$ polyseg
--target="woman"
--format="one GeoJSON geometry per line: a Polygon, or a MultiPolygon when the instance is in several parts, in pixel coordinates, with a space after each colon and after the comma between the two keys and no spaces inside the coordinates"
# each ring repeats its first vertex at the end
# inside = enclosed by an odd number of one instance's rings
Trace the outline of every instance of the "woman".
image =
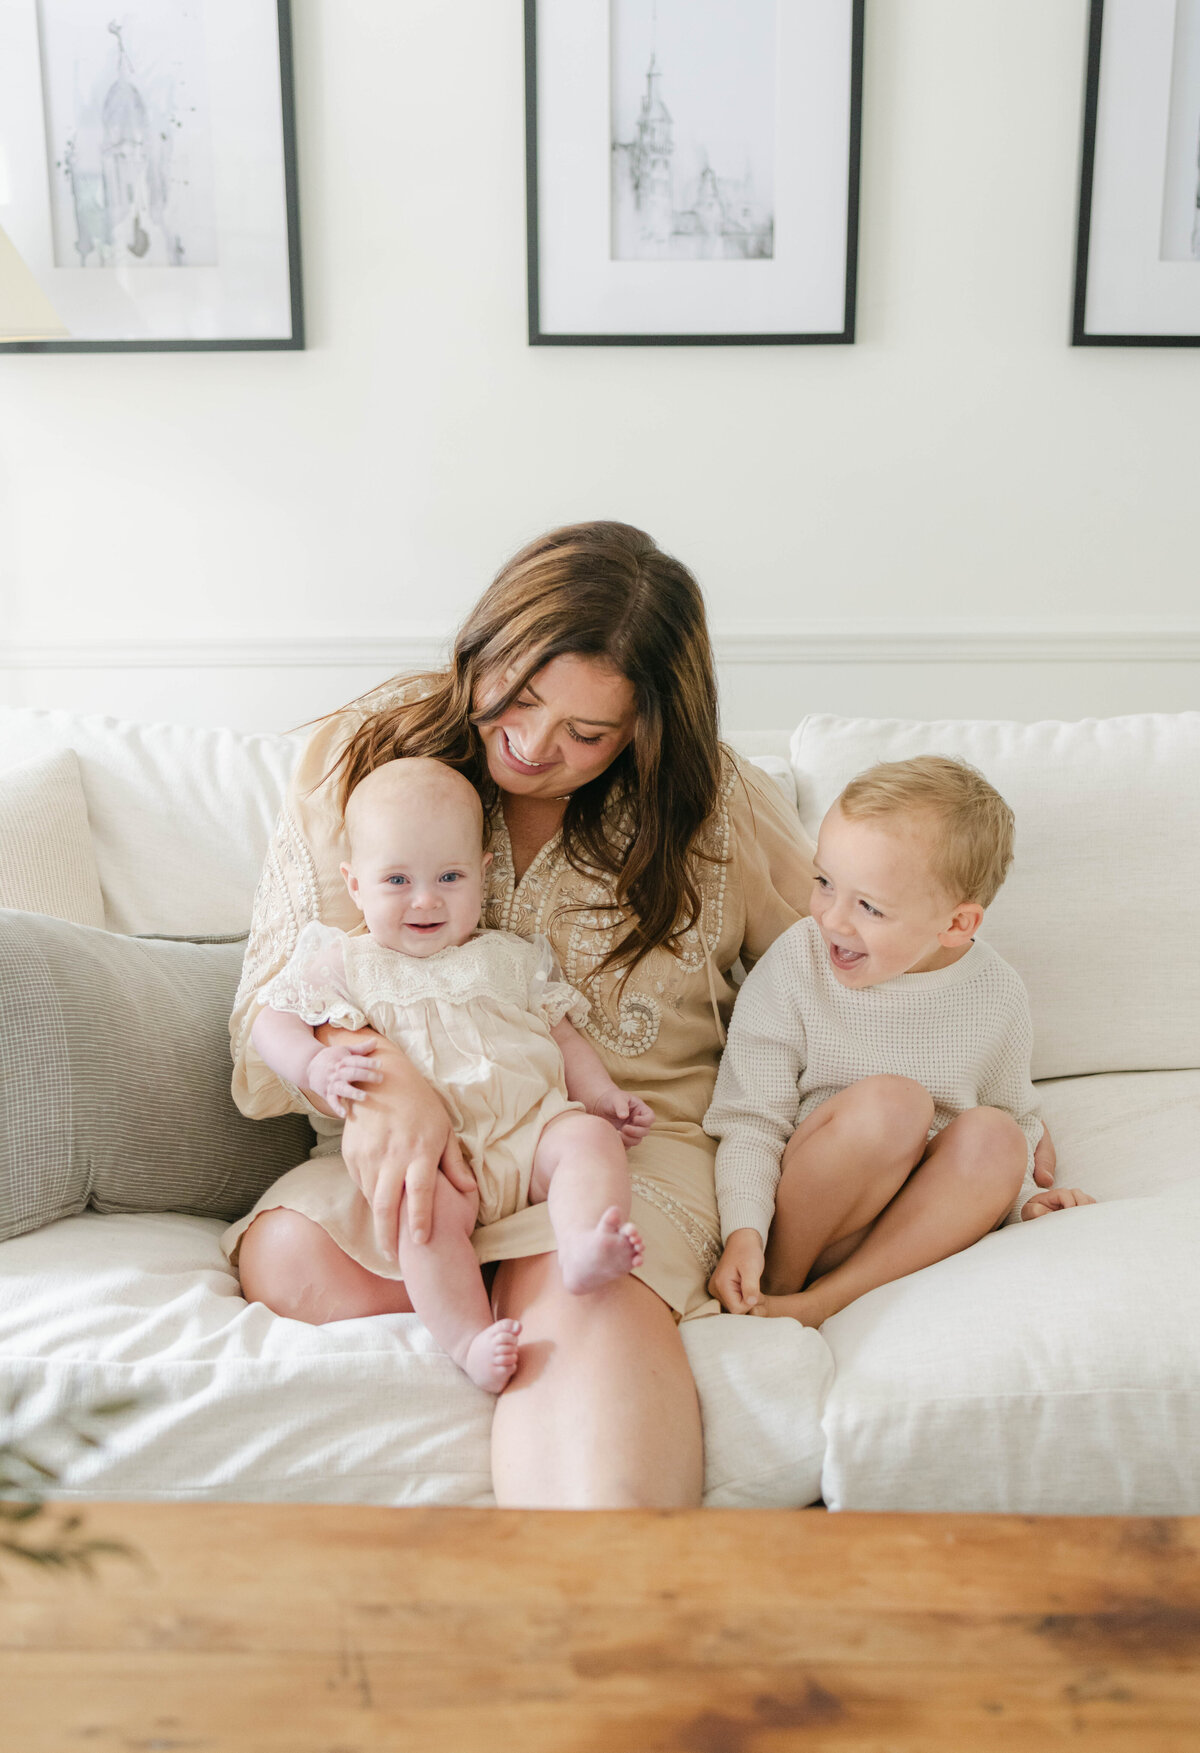
{"type": "MultiPolygon", "coordinates": [[[[480,1260],[498,1262],[493,1289],[497,1315],[522,1321],[520,1368],[496,1406],[492,1449],[496,1498],[503,1504],[605,1507],[696,1504],[704,1478],[698,1404],[676,1322],[715,1309],[705,1287],[721,1248],[713,1185],[714,1143],[700,1130],[734,993],[729,973],[737,959],[752,963],[805,909],[812,878],[807,841],[775,786],[718,744],[715,681],[701,595],[690,573],[632,527],[600,522],[557,530],[528,546],[503,569],[461,629],[448,673],[389,684],[322,722],[303,754],[267,859],[232,1025],[235,1099],[256,1118],[311,1105],[267,1070],[248,1041],[257,991],[286,960],[303,925],[314,917],[348,930],[358,921],[340,876],[343,800],[356,781],[383,761],[411,753],[440,757],[476,782],[493,826],[485,924],[550,939],[567,978],[592,1000],[587,1032],[618,1084],[650,1103],[658,1118],[650,1136],[630,1153],[635,1221],[647,1245],[643,1268],[584,1298],[564,1291],[543,1206],[523,1210],[477,1234],[480,1260]]],[[[402,1190],[415,1228],[427,1225],[435,1172],[464,1177],[445,1109],[398,1049],[378,1043],[384,1079],[356,1109],[340,1140],[346,1171],[333,1206],[305,1164],[274,1186],[228,1238],[247,1296],[291,1317],[320,1322],[410,1307],[391,1266],[402,1190]]]]}

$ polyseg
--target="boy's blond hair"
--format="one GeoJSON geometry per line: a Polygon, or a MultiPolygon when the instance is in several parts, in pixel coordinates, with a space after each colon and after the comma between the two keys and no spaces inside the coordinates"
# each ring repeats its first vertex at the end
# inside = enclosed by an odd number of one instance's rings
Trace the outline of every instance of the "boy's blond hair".
{"type": "Polygon", "coordinates": [[[1005,880],[1013,856],[1014,818],[1010,807],[980,772],[965,761],[938,755],[927,755],[901,761],[877,764],[856,777],[844,789],[836,803],[847,819],[881,818],[925,812],[937,826],[931,845],[931,869],[951,899],[989,906],[1005,880]]]}

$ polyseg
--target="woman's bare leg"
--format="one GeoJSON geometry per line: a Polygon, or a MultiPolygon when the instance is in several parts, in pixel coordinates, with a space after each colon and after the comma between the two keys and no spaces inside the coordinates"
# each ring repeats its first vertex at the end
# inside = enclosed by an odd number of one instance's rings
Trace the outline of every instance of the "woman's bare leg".
{"type": "Polygon", "coordinates": [[[460,1193],[440,1171],[434,1184],[432,1230],[427,1241],[417,1244],[410,1229],[407,1197],[402,1201],[399,1237],[399,1260],[413,1305],[427,1329],[476,1386],[489,1393],[498,1394],[511,1377],[517,1365],[519,1323],[508,1319],[494,1321],[478,1262],[470,1241],[479,1205],[478,1192],[460,1193]]]}
{"type": "Polygon", "coordinates": [[[802,1122],[785,1148],[767,1249],[763,1288],[778,1295],[799,1292],[813,1271],[827,1268],[859,1244],[870,1226],[899,1190],[925,1152],[933,1111],[932,1097],[915,1081],[893,1075],[862,1079],[826,1101],[802,1122]]]}
{"type": "Polygon", "coordinates": [[[296,1211],[281,1206],[260,1213],[242,1237],[237,1261],[245,1301],[262,1303],[277,1314],[313,1325],[391,1312],[413,1313],[411,1301],[401,1281],[378,1277],[347,1255],[321,1226],[296,1211]]]}
{"type": "Polygon", "coordinates": [[[1019,1190],[1026,1165],[1026,1140],[1013,1117],[995,1108],[975,1108],[962,1113],[932,1140],[922,1162],[848,1257],[796,1295],[764,1296],[753,1313],[769,1316],[790,1316],[809,1326],[817,1326],[867,1291],[905,1276],[964,1249],[987,1234],[1007,1212],[1019,1190]]]}
{"type": "Polygon", "coordinates": [[[703,1485],[703,1453],[697,1393],[675,1321],[665,1302],[638,1280],[626,1275],[583,1297],[565,1290],[555,1254],[502,1262],[493,1289],[493,1306],[498,1316],[520,1319],[523,1330],[517,1372],[497,1401],[491,1440],[496,1501],[505,1506],[568,1508],[687,1507],[699,1504],[703,1485]]]}

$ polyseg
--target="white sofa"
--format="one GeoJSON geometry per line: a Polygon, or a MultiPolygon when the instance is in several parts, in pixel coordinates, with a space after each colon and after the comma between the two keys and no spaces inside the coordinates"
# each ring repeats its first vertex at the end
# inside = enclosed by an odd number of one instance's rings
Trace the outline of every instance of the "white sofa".
{"type": "MultiPolygon", "coordinates": [[[[1059,1153],[1059,1181],[1092,1191],[1099,1204],[1001,1230],[961,1255],[868,1295],[815,1332],[727,1316],[685,1323],[683,1334],[702,1400],[708,1504],[798,1506],[822,1497],[832,1508],[1157,1514],[1200,1512],[1200,834],[1200,713],[1063,724],[932,723],[805,718],[795,732],[735,738],[794,797],[810,830],[846,778],[872,761],[930,749],[966,755],[986,771],[1017,810],[1019,861],[984,930],[1027,980],[1036,1023],[1035,1075],[1059,1153]]],[[[383,1317],[311,1329],[246,1305],[217,1244],[220,1222],[162,1214],[105,1216],[90,1211],[0,1244],[0,1383],[23,1389],[22,1418],[38,1422],[79,1401],[137,1394],[139,1408],[73,1469],[66,1489],[76,1496],[487,1504],[490,1400],[469,1385],[412,1317],[383,1317]]],[[[107,928],[121,933],[199,935],[243,931],[266,842],[298,741],[15,710],[0,714],[0,774],[67,746],[77,753],[107,928]]]]}

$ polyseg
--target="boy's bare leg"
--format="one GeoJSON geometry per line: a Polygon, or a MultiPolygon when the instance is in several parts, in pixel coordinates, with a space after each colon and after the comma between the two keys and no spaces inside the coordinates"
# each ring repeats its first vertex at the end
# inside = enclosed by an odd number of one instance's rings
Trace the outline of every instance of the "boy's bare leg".
{"type": "Polygon", "coordinates": [[[933,1116],[933,1101],[921,1085],[902,1077],[878,1076],[858,1081],[824,1103],[802,1122],[785,1149],[767,1249],[763,1288],[777,1294],[798,1292],[813,1272],[827,1270],[859,1245],[873,1222],[895,1196],[925,1152],[933,1116]]]}
{"type": "Polygon", "coordinates": [[[399,1264],[415,1310],[429,1331],[477,1386],[498,1395],[514,1373],[518,1359],[519,1321],[493,1321],[489,1300],[470,1239],[478,1209],[478,1195],[461,1194],[440,1172],[435,1183],[432,1234],[426,1242],[417,1245],[409,1228],[407,1198],[402,1202],[399,1238],[399,1264]]]}
{"type": "Polygon", "coordinates": [[[790,1316],[814,1328],[867,1292],[963,1250],[989,1232],[1007,1212],[1019,1190],[1026,1165],[1026,1139],[1012,1117],[997,1108],[976,1108],[962,1113],[930,1142],[924,1158],[851,1254],[796,1294],[762,1297],[755,1315],[790,1316]]]}
{"type": "Polygon", "coordinates": [[[543,1131],[535,1152],[530,1202],[546,1201],[555,1236],[562,1281],[568,1291],[585,1295],[642,1264],[644,1252],[641,1236],[630,1221],[631,1187],[624,1146],[615,1130],[605,1119],[573,1110],[556,1118],[543,1131]]]}

